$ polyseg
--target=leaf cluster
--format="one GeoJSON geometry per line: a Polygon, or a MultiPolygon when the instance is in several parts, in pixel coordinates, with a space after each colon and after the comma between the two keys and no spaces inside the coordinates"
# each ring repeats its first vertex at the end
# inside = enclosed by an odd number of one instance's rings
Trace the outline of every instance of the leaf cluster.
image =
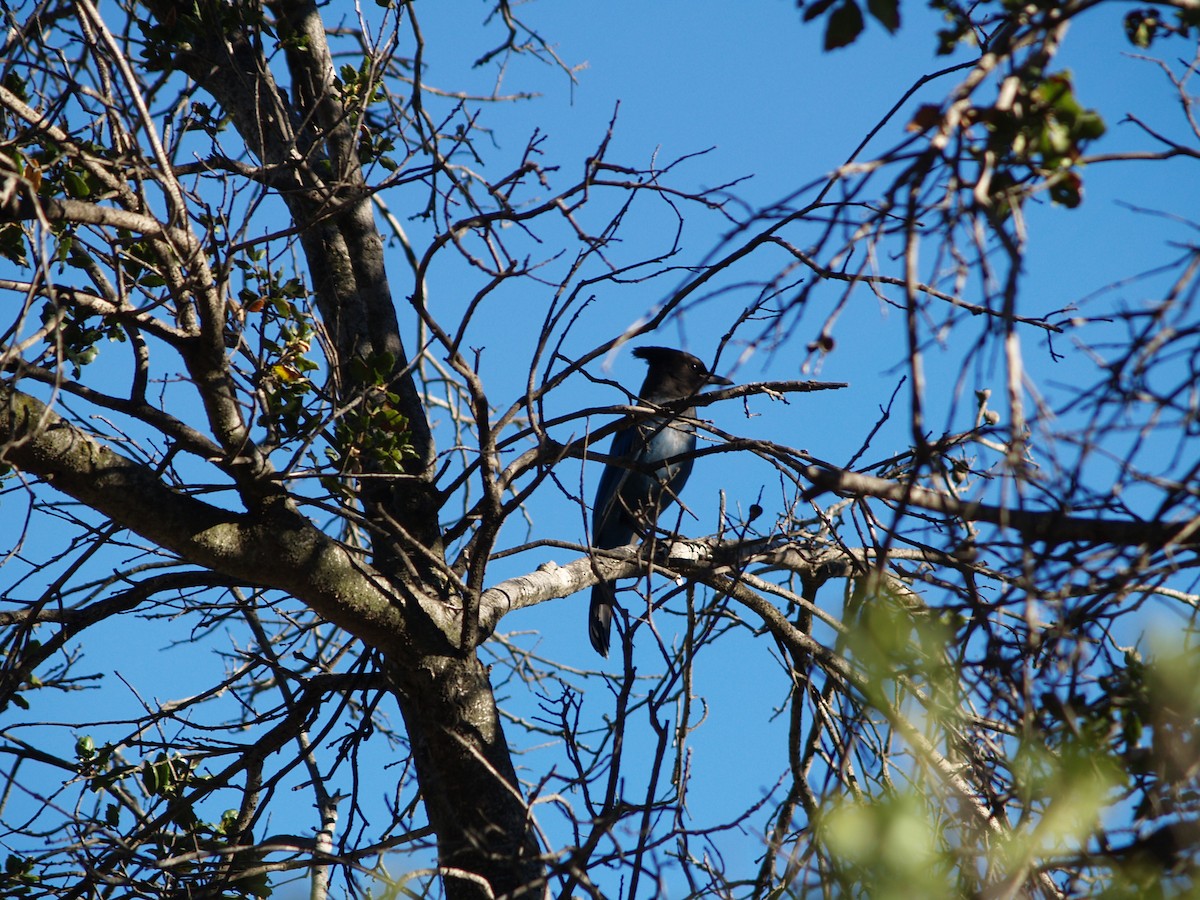
{"type": "MultiPolygon", "coordinates": [[[[797,6],[803,10],[802,20],[808,22],[827,14],[824,38],[824,49],[828,51],[848,46],[856,40],[865,28],[865,20],[862,9],[856,0],[820,0],[807,4],[802,0],[797,0],[797,6]]],[[[901,23],[899,0],[866,0],[865,4],[868,13],[890,33],[897,32],[901,23]]]]}

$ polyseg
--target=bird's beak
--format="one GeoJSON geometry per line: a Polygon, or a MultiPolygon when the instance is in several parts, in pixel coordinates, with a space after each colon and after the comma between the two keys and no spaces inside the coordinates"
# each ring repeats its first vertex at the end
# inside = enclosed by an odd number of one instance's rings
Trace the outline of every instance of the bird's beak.
{"type": "Polygon", "coordinates": [[[714,385],[730,386],[734,384],[732,380],[709,372],[706,383],[714,385]]]}

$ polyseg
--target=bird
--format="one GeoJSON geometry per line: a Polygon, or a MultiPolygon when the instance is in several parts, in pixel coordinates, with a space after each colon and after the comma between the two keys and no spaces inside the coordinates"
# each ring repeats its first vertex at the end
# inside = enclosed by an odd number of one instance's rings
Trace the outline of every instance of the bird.
{"type": "MultiPolygon", "coordinates": [[[[628,418],[613,438],[609,456],[632,464],[629,468],[609,462],[602,474],[592,511],[592,546],[600,550],[626,546],[654,532],[658,516],[678,496],[692,471],[694,459],[688,458],[661,465],[664,461],[691,453],[695,448],[694,406],[668,416],[653,416],[642,419],[628,418]]],[[[647,362],[648,372],[638,394],[641,404],[659,406],[692,397],[708,385],[729,385],[733,382],[710,371],[702,361],[688,352],[672,348],[648,346],[635,349],[632,355],[647,362]]],[[[606,658],[609,650],[614,590],[611,584],[601,581],[592,590],[589,611],[589,637],[595,650],[606,658]]]]}

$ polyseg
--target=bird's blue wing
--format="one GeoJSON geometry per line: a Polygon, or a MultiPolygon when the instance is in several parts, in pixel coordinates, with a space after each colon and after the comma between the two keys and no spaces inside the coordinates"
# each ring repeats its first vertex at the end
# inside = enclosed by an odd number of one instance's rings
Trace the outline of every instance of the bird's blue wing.
{"type": "MultiPolygon", "coordinates": [[[[592,545],[602,549],[620,547],[632,542],[636,532],[627,514],[621,496],[627,489],[628,479],[633,473],[628,469],[609,463],[603,471],[593,507],[592,545]]],[[[613,586],[599,581],[592,590],[589,609],[589,634],[592,645],[601,655],[608,657],[614,598],[613,586]]],[[[615,433],[609,452],[612,457],[628,459],[637,454],[635,446],[641,440],[637,427],[627,425],[615,433]]]]}
{"type": "MultiPolygon", "coordinates": [[[[593,507],[593,545],[602,548],[620,547],[631,542],[636,533],[628,519],[622,497],[626,492],[630,475],[637,475],[629,469],[609,464],[603,471],[593,507]]],[[[609,453],[614,458],[632,459],[636,457],[635,446],[640,440],[638,429],[632,425],[623,428],[615,433],[609,453]]]]}
{"type": "MultiPolygon", "coordinates": [[[[676,500],[691,471],[692,460],[688,459],[652,473],[610,464],[603,471],[593,507],[592,546],[603,549],[621,547],[633,542],[642,528],[653,525],[661,508],[676,500]]],[[[611,457],[649,466],[690,452],[695,448],[696,437],[690,428],[674,427],[662,419],[652,418],[637,424],[628,424],[615,433],[610,452],[611,457]]],[[[589,609],[589,636],[594,647],[603,657],[608,655],[615,597],[613,584],[599,582],[593,587],[589,609]]]]}
{"type": "MultiPolygon", "coordinates": [[[[609,464],[603,472],[593,508],[593,545],[602,548],[618,547],[630,543],[642,528],[653,524],[661,508],[675,501],[691,473],[693,460],[687,459],[653,471],[643,471],[609,464]]],[[[615,434],[610,455],[650,468],[662,462],[691,452],[695,446],[695,434],[688,429],[669,424],[661,419],[653,418],[625,428],[615,434]]]]}

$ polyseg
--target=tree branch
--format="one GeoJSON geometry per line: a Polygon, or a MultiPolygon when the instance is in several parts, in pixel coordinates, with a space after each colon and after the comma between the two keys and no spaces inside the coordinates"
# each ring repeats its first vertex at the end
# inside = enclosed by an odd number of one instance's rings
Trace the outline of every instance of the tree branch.
{"type": "MultiPolygon", "coordinates": [[[[253,515],[221,509],[167,487],[152,469],[109,449],[69,423],[37,399],[0,382],[0,460],[40,478],[126,528],[156,542],[189,561],[235,579],[244,584],[282,590],[294,596],[331,621],[376,647],[396,649],[407,644],[411,625],[389,583],[358,558],[316,528],[283,499],[266,505],[253,515]]],[[[430,615],[444,618],[449,615],[438,603],[422,604],[430,615]]]]}
{"type": "Polygon", "coordinates": [[[916,485],[900,483],[849,471],[808,466],[801,471],[817,488],[855,496],[876,498],[947,515],[969,522],[983,522],[1018,531],[1027,542],[1043,541],[1052,544],[1076,542],[1164,548],[1170,545],[1191,547],[1200,544],[1200,519],[1171,523],[1077,517],[1063,511],[1034,511],[989,505],[978,501],[966,501],[916,485]]]}

